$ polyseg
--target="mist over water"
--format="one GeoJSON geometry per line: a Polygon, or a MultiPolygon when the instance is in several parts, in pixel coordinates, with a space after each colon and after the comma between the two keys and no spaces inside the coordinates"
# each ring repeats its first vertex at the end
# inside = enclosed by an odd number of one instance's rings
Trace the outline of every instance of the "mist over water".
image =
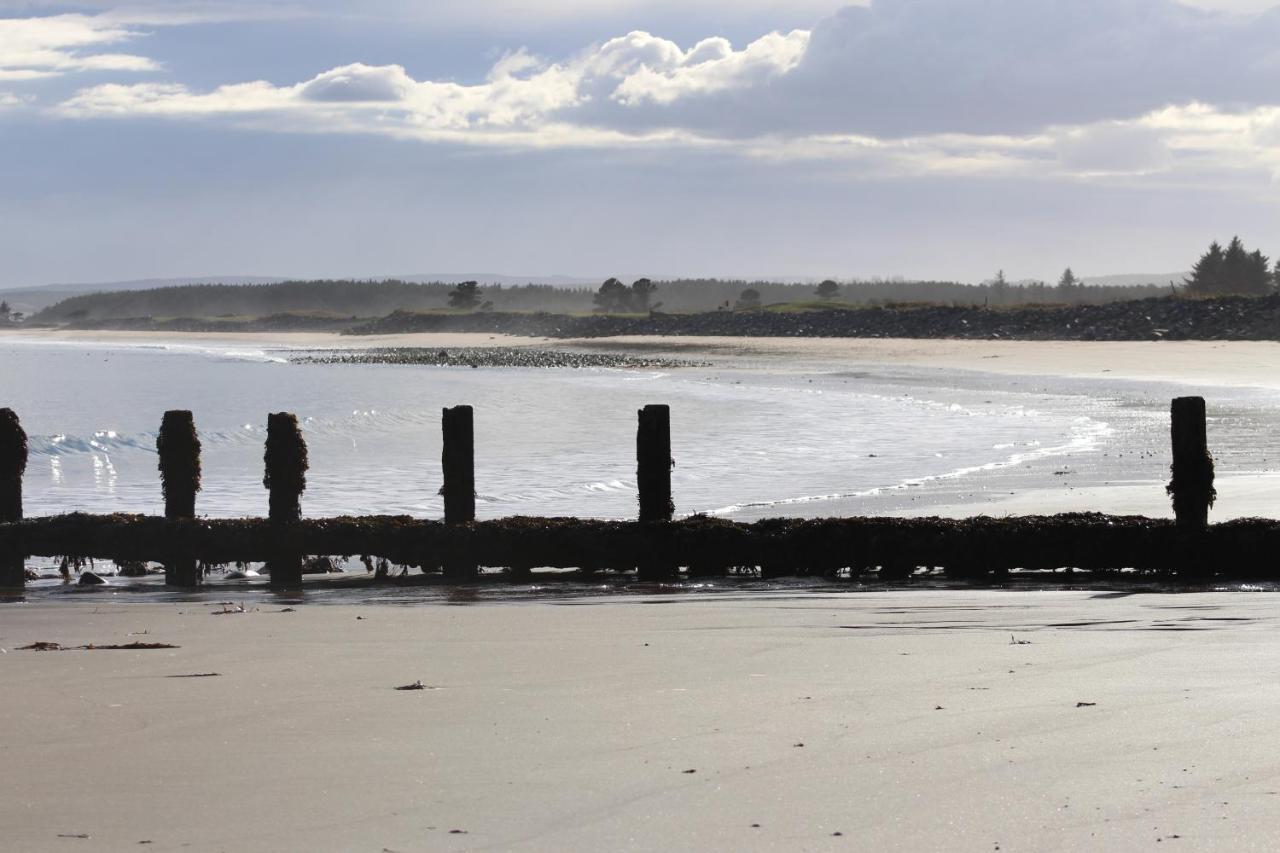
{"type": "MultiPolygon", "coordinates": [[[[1022,489],[1167,479],[1167,401],[1179,388],[1156,384],[1010,377],[958,371],[892,368],[854,371],[844,364],[759,362],[667,371],[480,369],[377,365],[293,365],[282,351],[232,347],[0,342],[4,400],[21,416],[32,446],[26,481],[26,511],[31,517],[70,511],[161,513],[162,507],[154,446],[162,413],[171,408],[193,409],[203,444],[204,485],[197,512],[214,518],[265,514],[262,457],[267,413],[286,410],[299,414],[312,460],[303,505],[304,515],[399,514],[440,518],[440,409],[463,402],[476,406],[477,511],[481,518],[528,515],[628,518],[636,514],[634,446],[637,408],[656,401],[672,405],[675,498],[678,514],[711,513],[733,518],[870,514],[907,510],[921,515],[942,503],[973,502],[975,514],[996,498],[1022,489]]],[[[1211,433],[1220,473],[1268,470],[1277,458],[1274,393],[1230,388],[1216,393],[1211,433]]],[[[1165,503],[1153,487],[1153,513],[1165,503]]]]}

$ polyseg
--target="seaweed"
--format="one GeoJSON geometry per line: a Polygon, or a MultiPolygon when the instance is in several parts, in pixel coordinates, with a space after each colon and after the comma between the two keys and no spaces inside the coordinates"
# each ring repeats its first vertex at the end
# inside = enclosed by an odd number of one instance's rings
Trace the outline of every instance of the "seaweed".
{"type": "Polygon", "coordinates": [[[166,509],[166,516],[170,518],[193,517],[195,496],[202,488],[201,445],[191,411],[173,410],[165,412],[157,439],[158,464],[166,509]]]}

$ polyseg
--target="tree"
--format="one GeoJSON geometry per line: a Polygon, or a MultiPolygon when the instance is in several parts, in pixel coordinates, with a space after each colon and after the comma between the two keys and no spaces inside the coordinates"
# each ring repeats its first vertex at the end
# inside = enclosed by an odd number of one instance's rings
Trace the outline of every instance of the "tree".
{"type": "Polygon", "coordinates": [[[1007,301],[1009,292],[1009,286],[1003,269],[997,271],[996,277],[991,281],[990,285],[992,300],[997,304],[1002,304],[1007,301]]]}
{"type": "Polygon", "coordinates": [[[1203,296],[1227,294],[1262,295],[1272,292],[1276,284],[1268,258],[1257,250],[1249,252],[1238,236],[1233,238],[1224,250],[1216,240],[1194,265],[1191,276],[1184,282],[1188,293],[1203,296]]]}
{"type": "Polygon", "coordinates": [[[466,310],[474,310],[481,302],[478,283],[473,281],[459,283],[448,295],[448,303],[451,308],[466,310]]]}
{"type": "Polygon", "coordinates": [[[761,295],[758,290],[751,288],[747,288],[740,293],[735,306],[735,310],[742,310],[758,308],[761,303],[761,295]]]}
{"type": "Polygon", "coordinates": [[[839,284],[833,280],[828,279],[821,282],[817,288],[816,293],[819,298],[823,300],[830,300],[835,298],[839,293],[839,284]]]}
{"type": "Polygon", "coordinates": [[[597,311],[601,313],[621,313],[630,310],[632,293],[631,289],[615,278],[610,278],[603,283],[593,298],[597,311]]]}
{"type": "Polygon", "coordinates": [[[1248,255],[1243,279],[1240,283],[1242,292],[1254,295],[1264,295],[1272,292],[1274,288],[1269,259],[1258,249],[1248,255]]]}
{"type": "Polygon", "coordinates": [[[632,310],[644,312],[650,310],[650,298],[657,288],[648,278],[642,278],[631,284],[630,303],[632,310]]]}
{"type": "Polygon", "coordinates": [[[1207,252],[1199,258],[1193,267],[1190,277],[1184,280],[1187,292],[1197,295],[1209,295],[1220,291],[1224,259],[1224,253],[1220,244],[1215,240],[1210,246],[1207,252]]]}
{"type": "Polygon", "coordinates": [[[1057,287],[1061,294],[1065,295],[1073,293],[1076,289],[1084,286],[1075,275],[1070,267],[1067,267],[1062,274],[1057,285],[1057,287]]]}
{"type": "Polygon", "coordinates": [[[6,322],[10,320],[11,314],[11,309],[7,301],[0,301],[0,321],[6,322]]]}

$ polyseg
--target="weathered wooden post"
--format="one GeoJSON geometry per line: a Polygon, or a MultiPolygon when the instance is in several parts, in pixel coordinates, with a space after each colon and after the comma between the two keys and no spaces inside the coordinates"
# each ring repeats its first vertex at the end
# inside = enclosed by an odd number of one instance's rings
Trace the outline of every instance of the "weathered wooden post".
{"type": "Polygon", "coordinates": [[[639,518],[640,522],[671,521],[674,512],[671,490],[671,470],[674,464],[671,454],[670,407],[666,405],[647,405],[638,412],[637,452],[637,479],[639,495],[639,518]]]}
{"type": "Polygon", "coordinates": [[[1171,497],[1178,527],[1199,531],[1207,526],[1208,509],[1215,503],[1214,463],[1207,446],[1205,399],[1198,397],[1175,398],[1171,405],[1172,478],[1166,490],[1171,497]]]}
{"type": "MultiPolygon", "coordinates": [[[[159,460],[159,468],[165,503],[165,518],[170,521],[194,518],[196,494],[201,488],[201,447],[192,412],[183,410],[165,411],[156,444],[159,460]]],[[[201,584],[202,576],[194,558],[184,554],[175,554],[165,563],[167,585],[193,587],[201,584]]]]}
{"type": "MultiPolygon", "coordinates": [[[[642,524],[668,522],[672,520],[674,513],[671,486],[671,471],[674,464],[671,452],[670,409],[669,405],[647,405],[638,412],[637,451],[637,475],[639,510],[639,520],[642,524]]],[[[643,580],[656,580],[671,577],[678,573],[678,567],[647,555],[640,560],[638,575],[643,580]]]]}
{"type": "Polygon", "coordinates": [[[288,528],[301,519],[300,497],[306,487],[306,472],[309,466],[307,448],[295,414],[282,412],[269,415],[264,458],[265,468],[264,485],[269,491],[269,520],[276,529],[277,546],[268,564],[271,586],[279,588],[300,588],[302,581],[302,555],[289,548],[286,543],[288,528]]]}
{"type": "MultiPolygon", "coordinates": [[[[0,408],[0,523],[16,522],[23,519],[22,482],[28,459],[28,447],[27,436],[16,413],[7,408],[0,408]]],[[[22,587],[25,583],[24,556],[0,554],[0,587],[22,587]]]]}
{"type": "MultiPolygon", "coordinates": [[[[440,493],[444,499],[445,523],[451,525],[464,525],[475,521],[474,428],[474,410],[468,404],[442,410],[443,449],[442,454],[443,484],[440,493]]],[[[477,565],[447,559],[443,568],[446,578],[467,579],[477,575],[477,565]]]]}

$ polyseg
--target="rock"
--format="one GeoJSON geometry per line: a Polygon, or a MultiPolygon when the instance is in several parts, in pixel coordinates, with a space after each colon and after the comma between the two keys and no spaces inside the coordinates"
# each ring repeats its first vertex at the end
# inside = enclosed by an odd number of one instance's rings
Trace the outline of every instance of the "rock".
{"type": "Polygon", "coordinates": [[[80,576],[78,582],[79,585],[88,586],[107,585],[107,581],[101,576],[92,571],[83,571],[80,576]]]}

